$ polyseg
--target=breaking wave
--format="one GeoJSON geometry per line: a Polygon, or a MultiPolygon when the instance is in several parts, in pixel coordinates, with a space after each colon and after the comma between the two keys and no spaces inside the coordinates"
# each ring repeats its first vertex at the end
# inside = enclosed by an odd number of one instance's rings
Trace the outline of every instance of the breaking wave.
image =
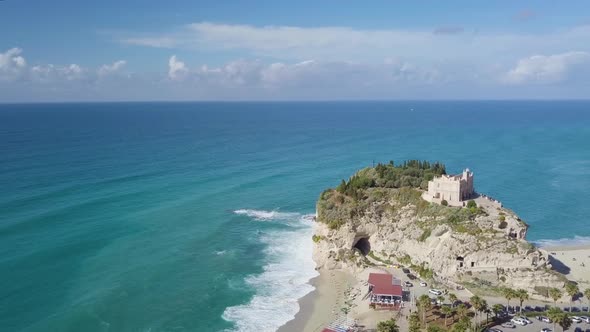
{"type": "Polygon", "coordinates": [[[574,236],[573,238],[551,239],[544,239],[535,241],[531,241],[537,246],[543,248],[559,247],[582,246],[590,245],[590,237],[578,236],[574,236]]]}
{"type": "Polygon", "coordinates": [[[286,230],[272,230],[264,233],[259,239],[267,246],[264,252],[266,263],[264,270],[261,274],[250,276],[245,280],[246,284],[256,290],[256,294],[248,303],[226,308],[222,318],[235,324],[235,331],[275,331],[294,317],[299,310],[298,300],[315,289],[308,282],[312,278],[318,275],[312,256],[312,225],[313,215],[305,215],[298,213],[252,210],[235,210],[236,214],[245,215],[255,220],[285,222],[289,225],[294,225],[286,230]]]}

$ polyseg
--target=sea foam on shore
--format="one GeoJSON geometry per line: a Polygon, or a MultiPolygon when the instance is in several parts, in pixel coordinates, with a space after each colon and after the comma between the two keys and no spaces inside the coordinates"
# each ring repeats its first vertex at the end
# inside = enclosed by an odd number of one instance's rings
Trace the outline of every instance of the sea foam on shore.
{"type": "Polygon", "coordinates": [[[235,213],[245,215],[256,221],[262,221],[277,222],[288,226],[287,229],[267,231],[261,235],[260,240],[267,246],[264,251],[266,263],[262,274],[249,276],[245,282],[257,292],[248,303],[227,308],[223,314],[224,319],[235,323],[235,331],[275,331],[281,326],[293,318],[299,310],[298,299],[313,291],[314,287],[309,284],[309,280],[318,275],[312,256],[312,238],[313,231],[310,215],[288,212],[249,210],[236,210],[235,213]]]}
{"type": "Polygon", "coordinates": [[[558,248],[567,247],[579,247],[586,246],[590,247],[590,237],[580,236],[575,236],[572,238],[550,239],[545,239],[534,241],[532,241],[535,245],[541,248],[553,248],[560,247],[558,248]]]}

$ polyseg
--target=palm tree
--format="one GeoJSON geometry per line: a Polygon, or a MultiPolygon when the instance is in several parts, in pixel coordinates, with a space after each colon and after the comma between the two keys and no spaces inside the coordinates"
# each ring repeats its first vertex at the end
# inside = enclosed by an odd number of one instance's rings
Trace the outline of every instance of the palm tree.
{"type": "Polygon", "coordinates": [[[399,328],[396,323],[395,319],[390,319],[388,320],[379,322],[377,326],[377,331],[380,332],[399,332],[399,328]]]}
{"type": "Polygon", "coordinates": [[[529,299],[529,295],[527,291],[523,289],[517,289],[515,293],[516,297],[519,299],[520,303],[520,311],[522,314],[522,310],[523,302],[529,299]]]}
{"type": "Polygon", "coordinates": [[[589,302],[589,307],[590,305],[590,288],[586,288],[588,289],[585,289],[583,293],[586,298],[589,302]]]}
{"type": "Polygon", "coordinates": [[[444,304],[445,298],[443,295],[439,295],[438,297],[437,295],[437,300],[440,304],[440,305],[444,304]]]}
{"type": "Polygon", "coordinates": [[[431,300],[429,296],[425,294],[422,294],[418,299],[418,305],[421,311],[422,315],[422,320],[426,325],[426,311],[430,309],[431,307],[431,300]]]}
{"type": "Polygon", "coordinates": [[[463,304],[459,304],[455,310],[460,320],[461,319],[467,316],[468,310],[466,306],[463,304]]]}
{"type": "Polygon", "coordinates": [[[563,314],[562,310],[560,308],[556,307],[551,307],[547,312],[547,316],[553,323],[553,330],[555,330],[555,327],[557,322],[563,314]]]}
{"type": "Polygon", "coordinates": [[[476,295],[475,295],[470,298],[471,305],[472,304],[475,311],[476,316],[475,323],[477,327],[479,324],[478,317],[478,313],[484,309],[484,305],[488,306],[487,305],[484,300],[480,297],[476,295]]]}
{"type": "Polygon", "coordinates": [[[501,292],[506,299],[507,301],[507,307],[509,307],[510,301],[512,299],[516,297],[516,294],[514,290],[506,287],[507,288],[503,288],[501,292]]]}
{"type": "Polygon", "coordinates": [[[550,297],[554,300],[554,305],[556,305],[556,301],[560,299],[563,295],[561,291],[557,288],[550,288],[548,292],[550,297]]]}
{"type": "Polygon", "coordinates": [[[577,284],[573,282],[568,282],[565,286],[566,293],[567,293],[570,299],[570,312],[571,310],[572,303],[573,301],[575,296],[580,292],[577,284]]]}
{"type": "MultiPolygon", "coordinates": [[[[453,308],[455,303],[458,299],[457,296],[453,293],[449,293],[448,296],[448,298],[451,303],[451,304],[453,308]]],[[[590,299],[590,296],[589,297],[590,299]]]]}
{"type": "Polygon", "coordinates": [[[562,331],[568,330],[572,323],[570,316],[564,313],[560,316],[559,324],[562,328],[562,331]]]}
{"type": "Polygon", "coordinates": [[[492,311],[497,319],[498,316],[503,310],[504,309],[502,305],[500,304],[494,304],[492,307],[492,311]]]}
{"type": "Polygon", "coordinates": [[[409,332],[420,332],[421,328],[420,327],[420,318],[417,312],[413,312],[409,317],[408,321],[409,323],[409,332]]]}
{"type": "Polygon", "coordinates": [[[470,317],[464,316],[466,317],[462,317],[457,323],[453,325],[452,331],[455,332],[467,332],[471,327],[471,320],[468,318],[470,317]]]}
{"type": "Polygon", "coordinates": [[[442,314],[445,316],[445,327],[447,326],[447,322],[448,316],[452,314],[453,313],[453,309],[449,306],[443,306],[441,309],[442,314]]]}

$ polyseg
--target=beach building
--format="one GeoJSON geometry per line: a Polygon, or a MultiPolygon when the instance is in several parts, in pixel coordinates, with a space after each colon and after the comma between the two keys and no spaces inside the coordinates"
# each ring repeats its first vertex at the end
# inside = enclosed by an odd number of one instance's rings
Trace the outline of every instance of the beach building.
{"type": "Polygon", "coordinates": [[[368,280],[370,296],[370,304],[375,306],[386,307],[392,309],[397,309],[401,308],[403,297],[403,290],[401,284],[401,280],[393,277],[391,274],[377,273],[370,273],[368,280]]]}
{"type": "Polygon", "coordinates": [[[451,206],[465,206],[465,202],[474,196],[475,193],[473,183],[473,172],[466,168],[461,174],[453,175],[443,175],[428,182],[428,191],[423,194],[424,199],[430,202],[440,203],[444,200],[451,206]]]}

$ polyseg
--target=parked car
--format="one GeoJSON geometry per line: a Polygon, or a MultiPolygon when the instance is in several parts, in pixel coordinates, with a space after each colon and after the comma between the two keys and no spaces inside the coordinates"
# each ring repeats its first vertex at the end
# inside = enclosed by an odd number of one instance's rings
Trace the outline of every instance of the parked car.
{"type": "Polygon", "coordinates": [[[518,318],[524,321],[528,324],[532,324],[532,321],[528,318],[524,316],[519,316],[518,318]]]}
{"type": "Polygon", "coordinates": [[[420,284],[420,286],[425,287],[427,286],[427,283],[423,281],[421,281],[420,284]]]}
{"type": "Polygon", "coordinates": [[[583,321],[586,323],[590,323],[590,317],[586,316],[580,316],[580,317],[582,320],[583,321]]]}
{"type": "Polygon", "coordinates": [[[431,289],[430,288],[429,293],[433,294],[437,296],[442,295],[442,291],[435,289],[431,289]]]}
{"type": "Polygon", "coordinates": [[[537,319],[542,322],[549,323],[553,322],[547,317],[545,316],[537,316],[537,319]]]}
{"type": "Polygon", "coordinates": [[[508,328],[515,328],[515,325],[511,322],[504,322],[506,323],[502,323],[501,326],[501,327],[508,328]]]}
{"type": "Polygon", "coordinates": [[[582,321],[582,319],[580,317],[576,316],[570,316],[570,318],[573,322],[577,323],[581,323],[582,321]]]}
{"type": "Polygon", "coordinates": [[[588,312],[589,310],[589,308],[585,306],[583,307],[582,308],[583,313],[584,312],[588,312]]]}
{"type": "Polygon", "coordinates": [[[494,328],[490,328],[486,329],[486,332],[502,332],[502,330],[494,328]]]}
{"type": "Polygon", "coordinates": [[[404,283],[405,288],[406,287],[413,287],[413,284],[411,282],[407,281],[404,283]]]}
{"type": "Polygon", "coordinates": [[[574,331],[575,332],[584,332],[584,330],[582,328],[578,327],[576,327],[574,331]]]}
{"type": "Polygon", "coordinates": [[[511,322],[517,325],[524,326],[528,325],[527,324],[527,322],[519,318],[516,317],[511,319],[511,322]]]}
{"type": "Polygon", "coordinates": [[[418,278],[412,274],[407,274],[407,277],[411,280],[415,280],[418,278]]]}
{"type": "Polygon", "coordinates": [[[539,331],[542,332],[552,332],[552,330],[548,328],[543,328],[539,331]]]}
{"type": "Polygon", "coordinates": [[[410,272],[411,271],[407,268],[402,268],[402,272],[405,274],[409,274],[410,272]]]}

